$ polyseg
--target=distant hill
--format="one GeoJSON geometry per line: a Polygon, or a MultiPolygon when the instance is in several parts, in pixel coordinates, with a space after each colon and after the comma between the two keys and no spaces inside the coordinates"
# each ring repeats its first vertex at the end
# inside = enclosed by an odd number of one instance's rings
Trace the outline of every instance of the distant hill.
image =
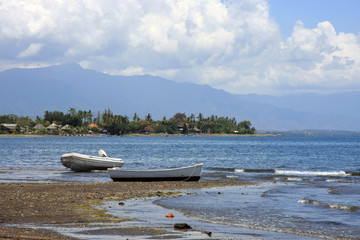
{"type": "Polygon", "coordinates": [[[197,115],[201,113],[205,116],[216,115],[220,116],[235,117],[238,121],[250,120],[257,129],[274,130],[319,129],[353,130],[360,131],[360,92],[339,93],[328,95],[305,94],[301,95],[289,95],[278,97],[255,95],[237,95],[214,89],[206,85],[200,85],[188,83],[179,83],[157,77],[147,75],[126,77],[122,76],[112,76],[91,70],[87,70],[74,63],[43,68],[31,69],[13,69],[0,72],[0,115],[13,113],[22,116],[43,116],[45,110],[51,111],[56,110],[66,112],[72,107],[81,110],[92,110],[94,114],[105,109],[109,108],[116,114],[126,115],[131,118],[136,112],[141,118],[150,113],[154,119],[169,118],[178,112],[197,115]]]}
{"type": "Polygon", "coordinates": [[[237,95],[241,100],[252,101],[269,104],[280,108],[295,109],[298,111],[302,111],[318,113],[323,114],[333,114],[347,116],[351,118],[356,118],[360,119],[360,91],[353,91],[351,92],[340,92],[326,95],[312,94],[313,93],[285,95],[277,97],[264,95],[257,95],[253,94],[245,95],[237,95]]]}

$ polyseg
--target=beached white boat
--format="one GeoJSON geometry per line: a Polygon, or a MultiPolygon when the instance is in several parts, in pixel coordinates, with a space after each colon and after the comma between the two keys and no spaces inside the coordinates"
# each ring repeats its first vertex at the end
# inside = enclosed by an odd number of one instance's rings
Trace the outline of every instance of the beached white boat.
{"type": "Polygon", "coordinates": [[[198,181],[201,176],[201,172],[203,164],[196,164],[189,166],[185,167],[168,169],[154,170],[129,170],[117,168],[112,168],[108,169],[110,177],[113,181],[172,181],[198,181]]]}
{"type": "Polygon", "coordinates": [[[118,158],[111,158],[107,157],[107,155],[104,150],[100,150],[98,151],[99,155],[98,156],[94,156],[77,153],[67,153],[62,155],[61,158],[61,162],[65,167],[69,168],[74,171],[80,172],[84,171],[101,170],[106,170],[109,168],[116,167],[120,168],[124,165],[124,161],[122,159],[118,158]]]}

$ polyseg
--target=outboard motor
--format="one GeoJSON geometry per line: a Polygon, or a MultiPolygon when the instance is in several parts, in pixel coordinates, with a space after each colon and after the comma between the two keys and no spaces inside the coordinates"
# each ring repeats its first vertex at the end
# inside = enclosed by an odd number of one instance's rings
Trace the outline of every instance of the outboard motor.
{"type": "Polygon", "coordinates": [[[101,157],[107,157],[107,155],[105,151],[101,149],[98,151],[98,155],[101,157]]]}

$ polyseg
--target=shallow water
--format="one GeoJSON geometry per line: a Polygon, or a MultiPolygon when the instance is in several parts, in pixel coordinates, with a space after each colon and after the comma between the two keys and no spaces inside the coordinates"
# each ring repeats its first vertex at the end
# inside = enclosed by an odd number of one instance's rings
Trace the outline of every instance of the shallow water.
{"type": "Polygon", "coordinates": [[[184,137],[63,137],[23,138],[0,138],[0,182],[51,182],[74,181],[84,182],[111,181],[107,172],[75,173],[64,168],[60,162],[60,156],[65,153],[74,152],[96,155],[99,149],[104,149],[110,157],[121,157],[125,162],[124,169],[155,169],[185,166],[194,163],[204,163],[203,179],[226,179],[252,181],[258,185],[251,187],[234,187],[222,189],[201,190],[195,195],[185,196],[157,201],[157,203],[169,208],[175,208],[194,219],[199,219],[205,222],[229,226],[280,232],[317,237],[339,239],[360,239],[360,138],[324,137],[184,137]]]}
{"type": "MultiPolygon", "coordinates": [[[[359,239],[360,235],[360,215],[358,210],[354,211],[328,206],[329,203],[319,204],[304,203],[299,201],[305,196],[312,196],[319,199],[327,194],[325,189],[319,193],[319,189],[309,188],[299,188],[292,184],[288,185],[267,183],[256,186],[238,187],[230,187],[217,189],[199,190],[196,195],[186,195],[172,199],[160,199],[156,203],[165,207],[177,209],[193,219],[202,220],[207,222],[253,229],[265,230],[274,232],[294,234],[323,238],[350,238],[359,239]]],[[[337,202],[335,199],[331,202],[337,202]]]]}
{"type": "MultiPolygon", "coordinates": [[[[189,215],[175,210],[171,207],[170,209],[165,208],[152,202],[158,203],[160,200],[155,198],[145,199],[129,200],[125,201],[123,206],[119,206],[118,202],[109,202],[104,208],[109,208],[109,212],[114,215],[129,218],[138,218],[140,215],[142,221],[128,222],[123,223],[124,226],[137,226],[141,227],[144,226],[157,227],[161,226],[168,231],[171,232],[175,223],[186,223],[193,228],[191,231],[185,232],[182,237],[188,239],[238,239],[302,239],[311,240],[316,238],[292,235],[284,233],[279,233],[268,231],[257,230],[224,224],[219,224],[200,220],[194,217],[194,211],[189,219],[189,215]],[[167,218],[165,217],[167,213],[173,214],[175,218],[167,218]],[[211,238],[200,231],[210,232],[212,233],[211,238]]],[[[195,194],[198,195],[200,191],[194,190],[190,190],[186,192],[183,192],[182,196],[187,196],[195,194]]],[[[182,199],[182,197],[175,197],[178,199],[182,199]]],[[[170,235],[174,235],[179,233],[168,234],[170,235]]],[[[196,210],[195,214],[200,213],[196,210]]],[[[172,197],[167,200],[171,201],[172,197]]]]}

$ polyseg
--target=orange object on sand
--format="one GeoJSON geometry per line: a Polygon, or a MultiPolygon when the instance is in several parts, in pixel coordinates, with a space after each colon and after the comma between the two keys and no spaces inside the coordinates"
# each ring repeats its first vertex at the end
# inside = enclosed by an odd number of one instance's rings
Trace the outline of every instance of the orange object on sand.
{"type": "Polygon", "coordinates": [[[169,213],[165,216],[168,218],[174,218],[174,215],[170,213],[169,213]]]}

